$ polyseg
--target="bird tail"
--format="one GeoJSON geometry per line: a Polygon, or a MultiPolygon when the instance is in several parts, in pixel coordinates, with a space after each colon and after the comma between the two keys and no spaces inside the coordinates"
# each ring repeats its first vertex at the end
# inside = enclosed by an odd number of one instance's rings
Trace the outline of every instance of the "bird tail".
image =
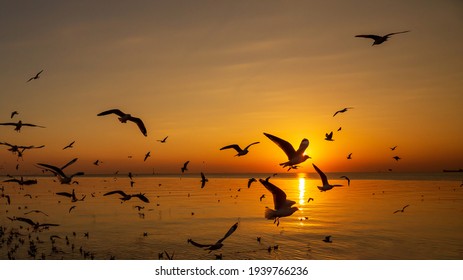
{"type": "Polygon", "coordinates": [[[266,219],[270,219],[271,220],[276,218],[277,217],[276,215],[276,211],[271,209],[267,207],[266,206],[265,213],[265,217],[266,219]]]}

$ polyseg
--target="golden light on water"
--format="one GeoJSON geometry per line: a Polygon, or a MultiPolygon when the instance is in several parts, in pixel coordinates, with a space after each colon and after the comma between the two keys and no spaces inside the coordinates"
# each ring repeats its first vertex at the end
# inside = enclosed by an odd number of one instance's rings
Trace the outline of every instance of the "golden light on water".
{"type": "MultiPolygon", "coordinates": [[[[305,203],[305,178],[303,177],[299,177],[299,182],[298,186],[299,190],[299,203],[300,205],[304,205],[305,203]]],[[[301,174],[298,175],[301,176],[301,174]]]]}

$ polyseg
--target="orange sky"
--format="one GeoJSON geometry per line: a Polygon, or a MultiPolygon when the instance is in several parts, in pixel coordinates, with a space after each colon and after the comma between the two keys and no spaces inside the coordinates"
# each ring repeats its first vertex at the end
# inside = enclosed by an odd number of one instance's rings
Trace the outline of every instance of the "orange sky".
{"type": "Polygon", "coordinates": [[[19,134],[8,126],[0,126],[0,141],[20,145],[47,145],[43,149],[26,151],[22,162],[0,145],[0,174],[34,174],[39,171],[33,164],[40,162],[60,166],[76,156],[80,159],[73,168],[92,173],[135,172],[178,172],[184,161],[191,160],[190,172],[282,172],[278,164],[286,160],[284,153],[262,133],[267,132],[287,140],[297,147],[304,137],[311,141],[306,153],[313,158],[305,162],[299,172],[313,172],[312,162],[326,171],[434,171],[463,168],[463,118],[460,111],[463,106],[463,4],[458,1],[340,1],[113,1],[109,3],[86,1],[32,3],[9,1],[2,5],[0,24],[5,27],[0,32],[0,122],[21,121],[42,125],[47,128],[23,128],[19,134]],[[120,124],[114,116],[96,117],[100,111],[118,108],[144,120],[149,136],[145,138],[132,123],[120,124]],[[404,30],[412,32],[392,36],[389,41],[377,46],[371,46],[373,40],[353,37],[358,34],[385,34],[404,30]],[[248,155],[238,158],[232,150],[220,151],[221,146],[235,143],[244,146],[256,141],[262,142],[251,147],[248,155]],[[335,142],[324,141],[325,133],[333,130],[335,142]],[[40,79],[25,83],[41,69],[45,69],[40,79]],[[334,112],[345,107],[355,108],[333,118],[334,112]],[[61,150],[72,141],[76,141],[73,149],[61,150]],[[144,163],[142,158],[149,150],[152,156],[144,163]],[[98,159],[104,162],[98,168],[91,163],[98,159]],[[155,141],[169,135],[165,145],[155,141]],[[21,113],[10,120],[10,113],[15,110],[21,113]],[[397,163],[391,158],[397,154],[403,159],[397,163]],[[398,150],[392,152],[389,148],[396,145],[398,150]],[[350,152],[353,160],[345,159],[350,152]]]}

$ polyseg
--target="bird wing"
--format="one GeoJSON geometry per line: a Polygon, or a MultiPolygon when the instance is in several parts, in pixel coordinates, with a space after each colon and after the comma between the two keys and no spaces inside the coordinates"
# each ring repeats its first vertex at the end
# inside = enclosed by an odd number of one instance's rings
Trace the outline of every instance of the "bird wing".
{"type": "Polygon", "coordinates": [[[276,186],[266,180],[260,179],[259,180],[264,186],[267,190],[271,192],[273,196],[274,204],[275,209],[279,209],[285,204],[286,200],[286,193],[276,186]]]}
{"type": "Polygon", "coordinates": [[[222,238],[217,241],[217,245],[219,243],[221,243],[227,238],[234,232],[235,232],[238,226],[238,222],[236,222],[227,232],[222,238]]]}
{"type": "Polygon", "coordinates": [[[259,142],[254,142],[252,143],[245,147],[247,148],[244,149],[248,149],[250,146],[261,143],[259,142]]]}
{"type": "Polygon", "coordinates": [[[66,192],[57,192],[56,195],[59,195],[69,197],[73,197],[73,194],[66,192]]]}
{"type": "Polygon", "coordinates": [[[46,127],[38,125],[26,123],[22,123],[22,126],[26,126],[35,127],[45,128],[46,127]]]}
{"type": "Polygon", "coordinates": [[[104,196],[115,194],[119,194],[124,197],[128,195],[124,192],[120,190],[114,190],[116,191],[111,191],[104,194],[104,196]]]}
{"type": "Polygon", "coordinates": [[[62,167],[61,166],[61,170],[63,170],[70,165],[74,163],[79,159],[77,158],[75,158],[73,159],[62,167]]]}
{"type": "Polygon", "coordinates": [[[140,118],[132,117],[130,117],[129,120],[137,124],[137,125],[144,136],[147,136],[147,130],[143,122],[140,118]]]}
{"type": "Polygon", "coordinates": [[[16,219],[16,220],[24,222],[29,224],[33,226],[34,226],[37,224],[35,223],[30,219],[21,217],[18,217],[14,219],[16,219]]]}
{"type": "Polygon", "coordinates": [[[354,37],[369,38],[374,40],[378,40],[378,39],[382,38],[382,36],[369,34],[370,35],[357,35],[354,37]]]}
{"type": "Polygon", "coordinates": [[[136,197],[140,199],[142,201],[146,203],[149,203],[149,199],[145,196],[142,194],[134,194],[136,195],[132,195],[132,197],[136,197]]]}
{"type": "Polygon", "coordinates": [[[270,134],[266,133],[263,134],[266,136],[282,149],[284,151],[288,158],[290,160],[296,152],[292,145],[288,142],[280,138],[270,134]]]}
{"type": "Polygon", "coordinates": [[[256,182],[256,179],[254,178],[250,178],[248,181],[248,188],[250,188],[251,184],[254,182],[256,182]]]}
{"type": "Polygon", "coordinates": [[[409,30],[405,31],[397,32],[390,33],[384,36],[387,37],[392,35],[399,34],[409,32],[411,31],[409,30]]]}
{"type": "Polygon", "coordinates": [[[190,161],[186,161],[188,162],[185,162],[183,168],[184,166],[185,170],[190,161]]]}
{"type": "Polygon", "coordinates": [[[328,185],[328,180],[326,175],[314,164],[312,164],[315,169],[319,175],[322,181],[323,186],[324,185],[328,185]]]}
{"type": "Polygon", "coordinates": [[[63,177],[67,177],[66,176],[63,171],[59,168],[55,166],[54,166],[47,164],[40,163],[36,164],[39,165],[47,169],[52,172],[56,175],[59,175],[63,177]]]}
{"type": "Polygon", "coordinates": [[[236,144],[233,144],[225,146],[219,149],[221,150],[230,149],[230,148],[234,149],[238,152],[240,152],[243,150],[239,147],[240,146],[236,144]]]}
{"type": "Polygon", "coordinates": [[[18,124],[16,123],[0,123],[0,125],[11,125],[15,126],[18,124]]]}
{"type": "Polygon", "coordinates": [[[124,114],[121,110],[117,109],[109,109],[111,110],[104,111],[96,115],[98,116],[102,116],[111,114],[115,114],[121,117],[125,116],[125,112],[124,114]]]}
{"type": "Polygon", "coordinates": [[[55,226],[59,226],[59,224],[54,224],[47,223],[43,224],[39,224],[38,226],[43,227],[55,226]]]}
{"type": "Polygon", "coordinates": [[[207,181],[207,180],[203,172],[201,172],[201,177],[202,181],[207,181]]]}
{"type": "Polygon", "coordinates": [[[201,248],[208,247],[210,247],[216,244],[201,244],[194,241],[190,239],[188,239],[188,243],[190,243],[195,246],[201,248]]]}
{"type": "Polygon", "coordinates": [[[9,179],[7,180],[2,181],[5,182],[13,182],[20,183],[21,181],[17,179],[9,179]]]}
{"type": "Polygon", "coordinates": [[[301,142],[299,147],[297,151],[295,152],[298,154],[303,154],[305,150],[306,150],[309,145],[309,140],[305,138],[301,141],[301,142]]]}
{"type": "Polygon", "coordinates": [[[402,210],[402,211],[406,209],[405,208],[409,207],[409,205],[407,205],[403,207],[402,210]]]}

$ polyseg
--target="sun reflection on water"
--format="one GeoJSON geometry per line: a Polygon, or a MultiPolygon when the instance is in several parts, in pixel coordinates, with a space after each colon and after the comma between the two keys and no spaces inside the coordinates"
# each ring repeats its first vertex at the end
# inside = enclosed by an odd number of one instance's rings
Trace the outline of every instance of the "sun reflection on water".
{"type": "Polygon", "coordinates": [[[299,189],[299,203],[301,206],[305,204],[305,178],[303,177],[299,177],[298,181],[299,181],[298,187],[299,189]]]}

